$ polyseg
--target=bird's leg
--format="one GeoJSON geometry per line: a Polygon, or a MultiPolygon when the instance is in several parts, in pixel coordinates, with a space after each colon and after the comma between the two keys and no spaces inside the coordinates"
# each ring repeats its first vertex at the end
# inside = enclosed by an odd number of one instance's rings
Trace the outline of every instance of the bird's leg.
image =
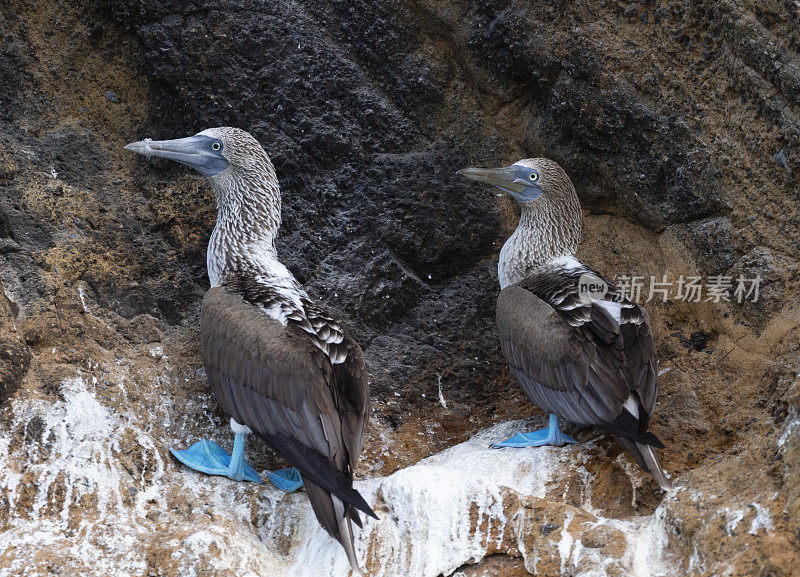
{"type": "MultiPolygon", "coordinates": [[[[227,476],[232,479],[239,480],[247,477],[245,469],[250,467],[244,461],[244,447],[247,434],[252,433],[248,426],[241,425],[231,418],[231,428],[235,434],[235,439],[233,451],[230,461],[229,471],[227,476]]],[[[275,471],[267,471],[267,475],[271,482],[278,488],[286,492],[294,492],[304,485],[298,469],[293,468],[286,468],[275,471]]]]}
{"type": "MultiPolygon", "coordinates": [[[[208,474],[226,476],[232,480],[239,481],[247,480],[256,483],[261,482],[258,474],[244,459],[244,452],[247,436],[251,431],[247,426],[241,425],[231,418],[231,428],[235,435],[233,451],[230,455],[215,442],[207,440],[202,440],[195,443],[187,450],[169,450],[182,463],[191,468],[208,474]]],[[[294,492],[304,484],[298,470],[294,468],[287,468],[272,472],[266,472],[269,478],[276,487],[287,492],[294,492]]]]}
{"type": "Polygon", "coordinates": [[[226,476],[237,481],[247,480],[256,483],[260,483],[260,478],[257,472],[248,464],[244,460],[244,449],[246,441],[246,436],[251,430],[245,426],[240,425],[231,418],[231,427],[235,435],[233,455],[230,455],[215,442],[207,440],[202,440],[195,443],[187,450],[178,450],[170,449],[171,453],[181,462],[192,469],[209,474],[226,476]]]}
{"type": "Polygon", "coordinates": [[[557,446],[563,446],[567,444],[576,444],[577,442],[566,434],[562,433],[558,424],[558,417],[554,414],[550,414],[548,428],[526,433],[519,433],[508,439],[491,445],[496,448],[505,447],[512,447],[516,448],[534,446],[542,446],[546,445],[557,446]]]}
{"type": "MultiPolygon", "coordinates": [[[[234,480],[253,480],[248,472],[248,469],[254,473],[256,472],[244,461],[244,449],[246,441],[246,437],[250,430],[246,427],[242,427],[232,420],[231,426],[235,434],[234,446],[230,460],[227,476],[234,480]]],[[[298,470],[294,468],[286,468],[272,472],[267,470],[267,474],[271,482],[280,489],[286,492],[294,492],[304,485],[302,479],[298,470]]]]}
{"type": "Polygon", "coordinates": [[[240,432],[236,432],[234,440],[234,445],[230,460],[227,476],[232,479],[239,481],[246,478],[244,474],[245,470],[244,451],[246,440],[246,433],[240,432]]]}

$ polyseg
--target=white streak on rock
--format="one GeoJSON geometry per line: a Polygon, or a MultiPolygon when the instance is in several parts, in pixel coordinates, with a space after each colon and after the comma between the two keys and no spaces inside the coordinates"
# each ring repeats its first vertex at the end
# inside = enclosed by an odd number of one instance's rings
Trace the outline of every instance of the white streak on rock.
{"type": "Polygon", "coordinates": [[[447,409],[447,404],[442,391],[441,374],[437,375],[438,379],[438,392],[439,402],[441,406],[445,409],[447,409]]]}
{"type": "Polygon", "coordinates": [[[568,530],[570,524],[574,518],[574,514],[568,511],[561,532],[561,538],[558,545],[558,549],[560,556],[561,566],[560,571],[563,576],[567,567],[567,563],[570,558],[570,552],[572,551],[574,539],[568,530]]]}
{"type": "Polygon", "coordinates": [[[78,283],[77,290],[84,312],[91,314],[91,310],[88,306],[86,299],[87,294],[84,286],[86,281],[82,281],[78,283]]]}
{"type": "Polygon", "coordinates": [[[757,535],[759,529],[763,529],[768,532],[774,530],[774,525],[771,512],[757,503],[752,503],[751,506],[756,510],[756,515],[752,521],[748,532],[752,535],[757,535]]]}
{"type": "Polygon", "coordinates": [[[745,516],[745,511],[741,509],[736,509],[732,510],[728,508],[725,508],[724,511],[726,519],[726,531],[728,535],[732,535],[738,525],[742,520],[745,516]]]}
{"type": "Polygon", "coordinates": [[[800,428],[800,417],[799,419],[795,413],[794,415],[790,415],[790,418],[786,419],[788,423],[785,427],[778,441],[778,445],[779,449],[783,449],[784,446],[791,437],[795,435],[796,431],[800,428]]]}
{"type": "MultiPolygon", "coordinates": [[[[363,530],[356,532],[356,552],[371,577],[434,577],[453,574],[462,565],[478,562],[491,552],[513,548],[521,554],[528,569],[535,571],[544,552],[537,547],[527,548],[523,535],[541,529],[516,508],[510,518],[508,507],[516,507],[526,498],[547,500],[551,488],[567,477],[585,482],[576,464],[582,461],[582,448],[489,449],[492,440],[509,436],[521,423],[510,423],[485,431],[471,439],[384,478],[356,482],[356,487],[374,507],[381,520],[366,519],[363,530]]],[[[562,522],[560,540],[556,542],[562,570],[576,576],[587,577],[604,574],[606,565],[618,561],[632,577],[647,577],[670,574],[662,553],[667,544],[664,509],[660,507],[653,516],[621,520],[603,518],[591,507],[589,490],[581,488],[585,509],[594,526],[621,531],[627,541],[627,548],[621,560],[604,558],[600,550],[585,548],[577,536],[586,528],[584,519],[578,522],[576,509],[567,509],[566,517],[558,517],[558,504],[554,509],[554,522],[562,522]]],[[[292,577],[337,577],[348,574],[347,560],[340,546],[319,527],[303,494],[283,495],[273,511],[264,511],[267,521],[261,529],[261,538],[268,543],[287,531],[292,537],[287,559],[292,577]]]]}

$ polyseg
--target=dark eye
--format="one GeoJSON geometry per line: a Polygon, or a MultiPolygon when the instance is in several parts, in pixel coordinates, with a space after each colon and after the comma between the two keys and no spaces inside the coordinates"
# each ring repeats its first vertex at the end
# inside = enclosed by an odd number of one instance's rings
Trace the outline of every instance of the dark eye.
{"type": "Polygon", "coordinates": [[[532,172],[529,177],[532,182],[534,182],[538,181],[539,177],[538,173],[532,172]]]}
{"type": "Polygon", "coordinates": [[[219,151],[222,147],[221,143],[219,142],[213,142],[211,146],[212,150],[217,151],[219,151]]]}

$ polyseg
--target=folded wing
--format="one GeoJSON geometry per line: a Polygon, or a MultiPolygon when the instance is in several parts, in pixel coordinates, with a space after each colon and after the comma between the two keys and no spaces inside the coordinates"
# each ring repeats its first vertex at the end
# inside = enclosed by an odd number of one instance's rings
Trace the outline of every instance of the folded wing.
{"type": "MultiPolygon", "coordinates": [[[[325,349],[300,323],[289,318],[285,325],[268,312],[276,305],[251,295],[252,300],[224,286],[210,289],[204,298],[201,328],[201,346],[209,381],[215,396],[224,411],[240,423],[248,426],[301,472],[302,477],[351,506],[373,516],[374,512],[352,485],[353,473],[361,446],[367,415],[367,384],[361,352],[356,344],[343,336],[336,345],[344,357],[335,366],[325,349]]],[[[351,516],[358,523],[358,516],[353,510],[351,516]]],[[[326,521],[335,525],[335,518],[326,521]]]]}
{"type": "Polygon", "coordinates": [[[623,297],[615,285],[607,281],[608,291],[604,300],[582,300],[579,293],[579,280],[582,274],[591,273],[588,268],[565,270],[544,270],[502,290],[498,299],[497,320],[502,349],[516,378],[533,402],[543,409],[576,423],[600,427],[620,437],[655,446],[662,446],[658,439],[647,431],[650,417],[654,409],[657,390],[657,361],[646,315],[640,307],[623,297]]]}

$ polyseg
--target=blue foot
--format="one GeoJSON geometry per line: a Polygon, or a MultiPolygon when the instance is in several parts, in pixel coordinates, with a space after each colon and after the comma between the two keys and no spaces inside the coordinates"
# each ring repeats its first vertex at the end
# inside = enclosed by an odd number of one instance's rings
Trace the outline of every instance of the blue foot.
{"type": "Polygon", "coordinates": [[[299,489],[303,486],[303,482],[299,472],[296,468],[284,468],[274,472],[268,471],[267,474],[271,482],[278,488],[283,491],[290,493],[299,489]]]}
{"type": "Polygon", "coordinates": [[[560,431],[558,424],[558,419],[556,415],[551,414],[548,428],[527,433],[519,433],[508,439],[491,445],[495,448],[508,447],[518,448],[525,447],[550,445],[551,446],[563,446],[567,444],[577,444],[577,441],[560,431]]]}
{"type": "Polygon", "coordinates": [[[234,441],[233,457],[224,451],[219,445],[212,441],[204,440],[198,441],[187,450],[178,450],[170,449],[171,453],[181,462],[191,468],[209,474],[226,476],[235,481],[247,480],[256,483],[260,483],[260,478],[257,472],[248,464],[244,460],[244,435],[237,434],[234,441]]]}

